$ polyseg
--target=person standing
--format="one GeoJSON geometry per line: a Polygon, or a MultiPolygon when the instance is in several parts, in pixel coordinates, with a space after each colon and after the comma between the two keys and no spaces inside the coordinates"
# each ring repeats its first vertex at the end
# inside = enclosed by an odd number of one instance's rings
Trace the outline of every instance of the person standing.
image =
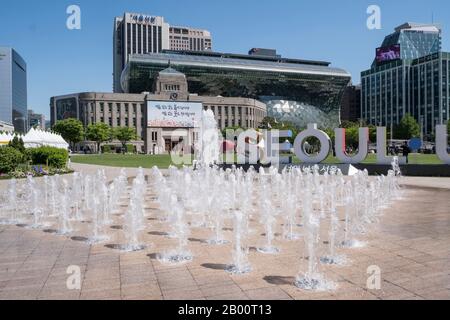
{"type": "Polygon", "coordinates": [[[402,147],[402,152],[404,157],[406,157],[406,163],[409,164],[409,159],[410,149],[407,142],[406,141],[402,147]]]}

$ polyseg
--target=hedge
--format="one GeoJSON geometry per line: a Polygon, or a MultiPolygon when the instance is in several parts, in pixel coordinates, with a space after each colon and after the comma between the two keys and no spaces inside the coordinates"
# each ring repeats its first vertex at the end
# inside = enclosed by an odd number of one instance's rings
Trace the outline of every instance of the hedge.
{"type": "Polygon", "coordinates": [[[24,158],[22,153],[16,149],[12,147],[6,146],[2,147],[0,147],[0,173],[5,173],[3,174],[9,173],[16,170],[18,166],[22,163],[23,159],[24,158]]]}
{"type": "Polygon", "coordinates": [[[68,151],[64,149],[61,149],[53,147],[44,146],[39,148],[29,149],[28,151],[33,164],[36,165],[42,164],[43,165],[47,165],[54,168],[65,168],[69,157],[68,151]]]}
{"type": "Polygon", "coordinates": [[[126,152],[129,153],[134,153],[135,151],[134,145],[132,144],[127,144],[126,147],[126,152]]]}
{"type": "Polygon", "coordinates": [[[116,151],[116,147],[113,145],[103,145],[102,148],[102,153],[115,153],[116,151]]]}

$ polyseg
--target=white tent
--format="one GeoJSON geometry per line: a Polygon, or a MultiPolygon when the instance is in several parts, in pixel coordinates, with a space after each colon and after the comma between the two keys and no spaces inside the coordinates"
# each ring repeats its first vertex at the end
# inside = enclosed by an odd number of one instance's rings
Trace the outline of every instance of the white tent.
{"type": "Polygon", "coordinates": [[[61,136],[55,133],[32,128],[23,138],[24,144],[26,148],[36,148],[42,146],[48,146],[55,147],[63,149],[68,149],[69,145],[61,136]]]}
{"type": "Polygon", "coordinates": [[[19,134],[7,133],[0,133],[0,145],[6,145],[16,136],[22,139],[26,148],[35,148],[43,146],[48,146],[55,147],[63,149],[69,149],[69,144],[63,139],[61,135],[51,132],[32,128],[24,137],[19,134]]]}
{"type": "Polygon", "coordinates": [[[6,145],[12,140],[13,136],[11,133],[0,133],[0,145],[6,145]]]}

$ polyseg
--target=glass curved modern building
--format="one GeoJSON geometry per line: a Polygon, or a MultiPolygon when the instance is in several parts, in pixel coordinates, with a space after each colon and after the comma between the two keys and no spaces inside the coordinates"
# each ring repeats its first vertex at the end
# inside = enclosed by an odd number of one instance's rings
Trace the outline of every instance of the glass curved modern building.
{"type": "Polygon", "coordinates": [[[180,52],[166,51],[160,53],[141,55],[132,55],[121,76],[121,84],[124,92],[131,93],[152,92],[154,88],[154,83],[158,73],[169,65],[186,75],[190,92],[205,96],[241,97],[257,99],[267,104],[268,115],[276,118],[280,121],[290,121],[301,127],[313,122],[323,127],[336,127],[340,122],[340,108],[342,95],[351,78],[350,74],[341,69],[330,67],[328,62],[291,59],[282,58],[274,54],[259,55],[257,50],[252,50],[250,55],[215,53],[180,52]]]}

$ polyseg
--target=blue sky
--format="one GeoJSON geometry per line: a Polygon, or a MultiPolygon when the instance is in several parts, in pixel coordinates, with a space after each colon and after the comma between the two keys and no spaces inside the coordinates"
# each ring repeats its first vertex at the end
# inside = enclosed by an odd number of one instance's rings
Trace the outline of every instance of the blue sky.
{"type": "Polygon", "coordinates": [[[276,48],[285,57],[331,61],[333,65],[347,70],[352,74],[354,83],[359,83],[359,73],[369,67],[374,57],[376,47],[380,45],[384,36],[392,32],[393,28],[407,21],[422,22],[431,22],[434,13],[434,22],[443,23],[443,50],[450,50],[450,36],[446,33],[450,24],[450,2],[446,0],[409,1],[403,0],[390,1],[380,0],[317,0],[313,1],[295,0],[182,0],[178,1],[156,0],[49,0],[32,1],[27,0],[3,0],[0,12],[0,45],[12,46],[24,57],[28,66],[28,107],[49,116],[49,100],[51,96],[83,91],[112,91],[112,39],[113,17],[122,15],[126,11],[164,16],[170,24],[190,26],[209,29],[213,35],[213,46],[215,51],[245,53],[252,47],[276,48]],[[380,5],[382,12],[382,30],[368,30],[366,26],[366,8],[372,4],[380,5]],[[71,30],[66,29],[66,8],[72,4],[80,5],[82,15],[82,30],[71,30]]]}

